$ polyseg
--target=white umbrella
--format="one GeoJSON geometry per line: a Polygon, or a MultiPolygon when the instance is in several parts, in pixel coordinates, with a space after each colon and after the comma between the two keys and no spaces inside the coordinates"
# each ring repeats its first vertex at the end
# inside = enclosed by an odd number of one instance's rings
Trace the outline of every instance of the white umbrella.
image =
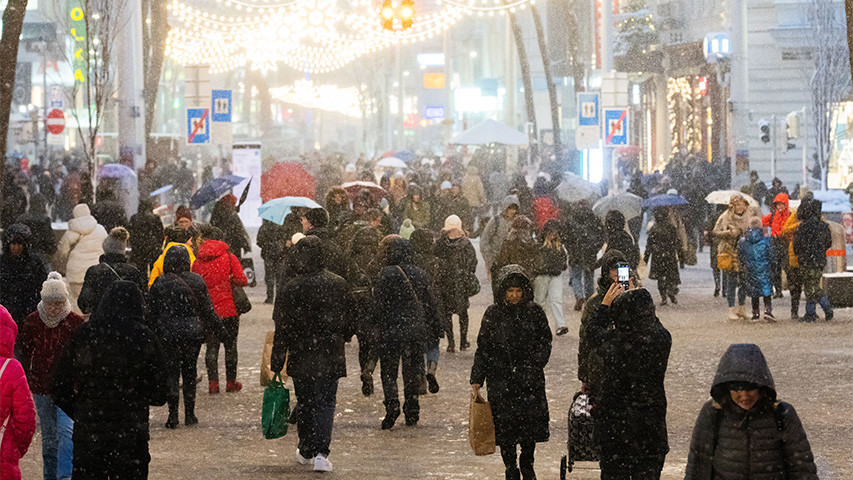
{"type": "Polygon", "coordinates": [[[592,201],[600,197],[600,190],[598,185],[590,182],[572,173],[566,173],[563,177],[563,181],[557,186],[556,191],[559,197],[563,200],[571,203],[583,200],[588,200],[592,201]]]}
{"type": "Polygon", "coordinates": [[[622,213],[626,219],[631,219],[642,214],[643,199],[636,195],[629,193],[621,193],[613,195],[609,195],[598,200],[593,206],[593,212],[600,217],[604,217],[610,210],[616,210],[622,213]]]}
{"type": "Polygon", "coordinates": [[[524,146],[528,145],[529,140],[527,135],[511,127],[499,122],[489,119],[459,134],[450,141],[451,144],[468,145],[480,145],[499,144],[524,146]]]}
{"type": "Polygon", "coordinates": [[[730,198],[734,195],[739,195],[746,199],[749,205],[750,206],[758,208],[759,204],[754,198],[747,194],[733,190],[718,190],[708,194],[705,199],[708,203],[715,204],[725,205],[729,204],[730,198]]]}
{"type": "Polygon", "coordinates": [[[407,169],[408,165],[400,159],[395,157],[388,157],[379,161],[376,165],[378,167],[400,169],[407,169]]]}

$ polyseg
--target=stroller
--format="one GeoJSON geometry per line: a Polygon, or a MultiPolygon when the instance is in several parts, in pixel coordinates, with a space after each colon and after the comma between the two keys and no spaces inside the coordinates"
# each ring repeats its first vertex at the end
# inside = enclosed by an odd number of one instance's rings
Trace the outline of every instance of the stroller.
{"type": "Polygon", "coordinates": [[[593,440],[593,421],[591,415],[591,405],[588,395],[578,391],[574,396],[568,415],[568,429],[567,454],[561,458],[560,469],[560,479],[565,480],[567,472],[572,472],[574,463],[578,461],[599,461],[598,449],[593,440]]]}

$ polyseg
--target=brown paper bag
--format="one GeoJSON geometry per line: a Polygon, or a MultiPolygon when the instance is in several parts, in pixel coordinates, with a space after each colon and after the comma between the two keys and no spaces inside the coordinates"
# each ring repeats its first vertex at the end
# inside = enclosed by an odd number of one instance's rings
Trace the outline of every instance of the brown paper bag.
{"type": "MultiPolygon", "coordinates": [[[[265,387],[274,376],[274,374],[271,370],[271,356],[274,339],[274,332],[269,330],[266,334],[265,342],[262,353],[260,376],[260,386],[265,387]]],[[[287,357],[285,359],[285,365],[280,373],[282,381],[286,381],[287,377],[286,373],[287,357]]]]}
{"type": "Polygon", "coordinates": [[[475,454],[479,456],[494,454],[496,450],[495,441],[495,427],[490,404],[478,393],[475,398],[472,394],[471,398],[469,414],[469,442],[475,454]]]}

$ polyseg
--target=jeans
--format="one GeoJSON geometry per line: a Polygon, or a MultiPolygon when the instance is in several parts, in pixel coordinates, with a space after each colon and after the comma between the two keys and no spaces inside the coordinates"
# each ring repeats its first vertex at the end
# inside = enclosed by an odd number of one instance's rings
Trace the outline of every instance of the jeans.
{"type": "Polygon", "coordinates": [[[737,290],[737,297],[738,305],[745,305],[746,292],[742,285],[743,280],[741,272],[736,272],[729,270],[727,270],[722,272],[723,291],[730,308],[735,306],[735,295],[737,290]]]}
{"type": "Polygon", "coordinates": [[[167,397],[170,415],[177,415],[181,380],[183,383],[183,388],[185,411],[186,416],[194,414],[196,394],[197,362],[201,344],[197,341],[187,340],[174,342],[164,342],[163,346],[169,393],[167,397]]]}
{"type": "Polygon", "coordinates": [[[51,397],[46,395],[34,394],[33,398],[41,426],[42,438],[43,474],[44,479],[66,480],[71,478],[72,472],[73,448],[72,436],[73,432],[73,422],[62,410],[55,406],[51,397]]]}
{"type": "Polygon", "coordinates": [[[563,284],[564,280],[563,275],[556,276],[540,275],[534,278],[534,301],[541,306],[548,309],[558,328],[566,326],[563,313],[563,284]]]}
{"type": "Polygon", "coordinates": [[[627,458],[623,461],[600,461],[601,475],[601,480],[659,480],[664,462],[663,458],[658,459],[654,458],[633,459],[627,458]]]}
{"type": "Polygon", "coordinates": [[[404,388],[404,399],[403,412],[407,420],[417,421],[419,417],[419,404],[418,395],[425,371],[424,360],[424,350],[422,345],[416,342],[410,342],[397,348],[384,348],[380,356],[380,372],[384,395],[384,402],[387,412],[399,412],[400,405],[397,380],[401,362],[404,388]]]}
{"type": "Polygon", "coordinates": [[[237,342],[239,330],[239,316],[223,318],[224,334],[224,338],[219,338],[215,335],[209,335],[206,344],[206,353],[205,360],[209,381],[219,381],[218,368],[219,347],[221,342],[224,345],[225,355],[226,381],[235,381],[237,376],[237,365],[238,361],[237,342]]]}
{"type": "Polygon", "coordinates": [[[299,410],[297,422],[298,446],[301,455],[306,458],[312,458],[319,454],[328,456],[330,452],[330,445],[333,427],[338,382],[337,378],[299,378],[293,377],[293,382],[299,410]]]}
{"type": "Polygon", "coordinates": [[[589,268],[584,267],[577,265],[570,266],[571,274],[571,281],[575,298],[576,300],[587,299],[593,295],[595,288],[593,271],[589,268]]]}

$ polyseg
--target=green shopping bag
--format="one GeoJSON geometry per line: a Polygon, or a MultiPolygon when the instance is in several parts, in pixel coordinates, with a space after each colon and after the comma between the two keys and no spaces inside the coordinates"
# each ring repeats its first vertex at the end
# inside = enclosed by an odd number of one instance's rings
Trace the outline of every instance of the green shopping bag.
{"type": "Polygon", "coordinates": [[[262,414],[262,430],[264,438],[269,439],[274,439],[282,437],[287,433],[289,413],[289,398],[290,392],[285,386],[279,373],[276,373],[274,377],[266,386],[264,392],[262,414]]]}

